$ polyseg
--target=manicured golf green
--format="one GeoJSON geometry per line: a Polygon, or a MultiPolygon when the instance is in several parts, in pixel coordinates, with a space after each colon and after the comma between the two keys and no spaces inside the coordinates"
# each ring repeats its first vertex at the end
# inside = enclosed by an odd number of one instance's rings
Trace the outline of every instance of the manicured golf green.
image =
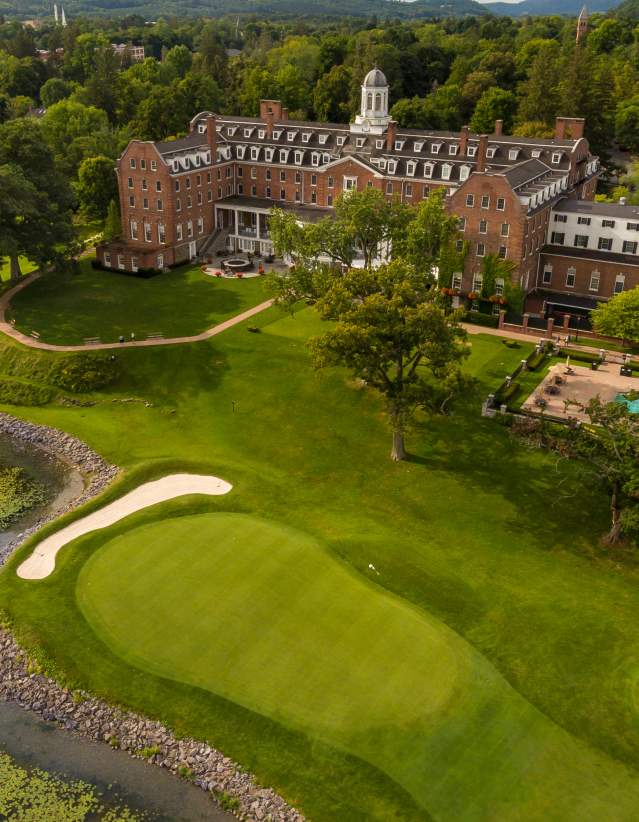
{"type": "Polygon", "coordinates": [[[250,515],[220,513],[184,516],[130,530],[95,552],[79,576],[77,593],[81,609],[96,632],[114,652],[133,665],[157,675],[192,684],[345,749],[383,770],[412,794],[418,804],[438,820],[492,819],[498,807],[500,820],[542,819],[546,813],[562,820],[599,818],[603,811],[629,820],[639,806],[639,777],[630,780],[622,766],[589,751],[521,698],[471,647],[441,623],[348,570],[306,534],[250,515]]]}
{"type": "MultiPolygon", "coordinates": [[[[151,508],[66,546],[51,577],[35,583],[18,578],[14,568],[34,546],[26,545],[0,574],[0,605],[27,646],[36,646],[47,669],[66,682],[168,722],[179,733],[207,739],[276,789],[315,822],[436,819],[633,820],[637,817],[639,636],[639,567],[632,551],[606,552],[597,542],[607,525],[607,499],[588,469],[523,446],[500,421],[480,418],[481,401],[531,349],[509,349],[497,337],[474,335],[467,367],[480,384],[448,417],[419,419],[406,440],[411,459],[400,465],[389,461],[390,439],[380,399],[338,369],[313,372],[305,340],[323,327],[311,309],[289,318],[270,308],[252,321],[263,333],[248,333],[245,323],[203,344],[117,352],[120,382],[87,398],[88,404],[5,409],[71,432],[124,469],[123,483],[106,494],[109,500],[146,480],[181,470],[213,474],[233,483],[233,492],[220,498],[187,497],[151,508]],[[105,556],[121,568],[119,575],[102,574],[114,609],[126,593],[116,645],[104,628],[83,615],[76,596],[105,556]],[[269,542],[262,531],[258,545],[274,544],[258,564],[246,532],[234,551],[221,538],[220,518],[234,515],[276,529],[278,536],[269,542]],[[400,651],[391,662],[399,704],[386,688],[390,658],[378,624],[392,602],[396,605],[387,627],[400,651]],[[211,560],[216,549],[229,554],[229,562],[190,577],[184,552],[211,560]],[[366,709],[370,693],[379,690],[383,715],[395,718],[372,726],[366,709]],[[229,664],[216,666],[205,683],[196,659],[220,662],[216,642],[228,651],[229,664]],[[361,693],[355,700],[343,675],[353,657],[361,693]],[[144,646],[162,626],[166,648],[152,656],[144,646]],[[164,570],[154,593],[142,577],[156,564],[164,570]],[[289,660],[308,643],[312,650],[297,654],[307,667],[301,673],[289,660]],[[413,639],[409,650],[398,635],[410,621],[413,639]],[[345,688],[354,714],[344,715],[339,689],[345,688]],[[306,579],[319,598],[296,596],[306,579]],[[420,715],[419,698],[442,709],[420,715]],[[180,517],[203,523],[183,534],[180,517]],[[362,646],[383,656],[358,657],[362,646]],[[416,679],[429,681],[415,697],[416,679]],[[278,562],[279,551],[298,562],[278,562]],[[351,599],[359,605],[355,616],[347,609],[351,599]]],[[[0,339],[0,373],[16,373],[17,345],[0,339]]],[[[46,380],[48,353],[31,351],[27,362],[34,379],[46,380]]]]}
{"type": "Polygon", "coordinates": [[[15,320],[16,327],[26,333],[36,330],[43,341],[58,344],[78,344],[89,338],[97,337],[104,342],[114,342],[123,334],[127,339],[133,332],[139,340],[156,333],[171,337],[196,334],[267,299],[262,279],[220,279],[203,274],[199,266],[185,266],[149,279],[140,279],[115,272],[94,270],[86,258],[81,263],[79,273],[48,273],[13,298],[9,317],[15,320]]]}

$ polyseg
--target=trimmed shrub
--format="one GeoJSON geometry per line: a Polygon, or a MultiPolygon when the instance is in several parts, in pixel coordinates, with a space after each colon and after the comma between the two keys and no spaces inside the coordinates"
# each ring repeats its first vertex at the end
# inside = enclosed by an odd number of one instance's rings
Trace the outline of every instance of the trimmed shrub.
{"type": "Polygon", "coordinates": [[[49,403],[53,397],[53,391],[46,386],[32,384],[23,382],[5,377],[0,377],[0,403],[21,406],[40,406],[49,403]]]}
{"type": "Polygon", "coordinates": [[[516,395],[521,385],[517,381],[512,381],[509,386],[504,387],[504,389],[495,395],[495,402],[500,405],[502,404],[506,404],[516,395]]]}
{"type": "Polygon", "coordinates": [[[542,351],[536,351],[528,358],[527,363],[528,370],[536,371],[546,359],[547,355],[543,349],[542,351]]]}
{"type": "Polygon", "coordinates": [[[116,360],[107,355],[83,354],[66,356],[57,361],[51,371],[51,383],[71,393],[84,393],[100,389],[113,383],[119,375],[119,371],[116,360]]]}
{"type": "Polygon", "coordinates": [[[484,314],[480,312],[475,312],[467,311],[464,318],[464,321],[470,323],[487,327],[498,328],[498,316],[490,314],[484,314]]]}
{"type": "Polygon", "coordinates": [[[91,264],[92,268],[96,270],[105,271],[122,275],[144,279],[148,279],[156,276],[162,273],[162,270],[151,267],[147,268],[142,267],[134,271],[123,269],[104,266],[98,259],[92,259],[91,264]]]}

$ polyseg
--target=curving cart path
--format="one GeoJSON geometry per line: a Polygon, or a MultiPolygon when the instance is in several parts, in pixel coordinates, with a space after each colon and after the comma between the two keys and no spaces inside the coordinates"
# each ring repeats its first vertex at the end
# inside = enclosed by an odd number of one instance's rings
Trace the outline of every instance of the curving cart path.
{"type": "Polygon", "coordinates": [[[18,566],[17,573],[22,579],[31,580],[44,579],[54,571],[56,556],[60,549],[77,538],[93,531],[110,526],[131,514],[153,505],[178,497],[192,494],[219,495],[227,494],[232,488],[231,484],[213,476],[190,474],[172,474],[157,480],[145,483],[104,507],[74,522],[40,542],[29,557],[18,566]]]}
{"type": "Polygon", "coordinates": [[[37,271],[28,275],[16,286],[3,294],[0,298],[0,332],[29,347],[43,350],[65,352],[151,347],[156,346],[181,344],[205,341],[234,326],[250,318],[272,306],[274,300],[268,300],[210,328],[199,334],[191,336],[134,341],[106,343],[67,345],[59,345],[46,343],[22,333],[6,321],[5,315],[12,297],[41,276],[37,271]]]}

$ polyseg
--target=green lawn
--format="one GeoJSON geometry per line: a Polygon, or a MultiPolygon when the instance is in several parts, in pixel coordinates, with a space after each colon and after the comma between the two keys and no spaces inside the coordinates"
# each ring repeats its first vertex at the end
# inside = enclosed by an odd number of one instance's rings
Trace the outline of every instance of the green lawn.
{"type": "MultiPolygon", "coordinates": [[[[8,281],[10,277],[10,262],[5,257],[4,262],[0,261],[0,282],[8,281]]],[[[19,258],[21,269],[23,274],[26,274],[34,270],[36,266],[23,257],[19,258]]]]}
{"type": "MultiPolygon", "coordinates": [[[[0,601],[25,643],[37,646],[58,677],[169,722],[178,732],[209,739],[316,820],[634,820],[638,815],[639,723],[637,719],[639,572],[632,553],[620,551],[610,558],[596,543],[607,524],[606,496],[582,467],[521,446],[504,426],[479,416],[480,402],[531,349],[505,347],[499,338],[473,335],[468,368],[481,384],[448,418],[420,421],[407,439],[411,460],[395,465],[388,458],[390,439],[379,400],[337,370],[313,372],[304,339],[322,326],[310,310],[285,319],[272,308],[255,319],[263,333],[251,334],[241,325],[203,344],[117,352],[123,376],[114,388],[91,397],[94,405],[17,409],[21,415],[69,430],[125,469],[124,479],[105,495],[109,500],[141,482],[179,469],[213,473],[233,483],[233,491],[223,498],[187,497],[151,508],[65,547],[51,578],[27,583],[13,572],[32,545],[21,550],[0,575],[0,601]],[[149,404],[112,401],[134,397],[149,404]]],[[[17,347],[1,341],[0,374],[17,347]]]]}
{"type": "Polygon", "coordinates": [[[123,275],[119,273],[94,270],[85,258],[79,274],[47,274],[14,297],[10,316],[15,319],[17,327],[26,333],[36,330],[44,341],[57,344],[81,344],[85,338],[98,337],[104,342],[116,342],[121,334],[128,339],[132,331],[139,340],[156,332],[168,337],[196,334],[267,299],[261,278],[245,279],[217,279],[203,274],[198,266],[185,266],[147,280],[123,275]]]}

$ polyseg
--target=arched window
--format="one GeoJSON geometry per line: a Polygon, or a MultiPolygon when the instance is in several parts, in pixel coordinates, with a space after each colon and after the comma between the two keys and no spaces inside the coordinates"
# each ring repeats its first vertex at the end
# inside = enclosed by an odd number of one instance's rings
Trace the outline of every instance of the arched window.
{"type": "Polygon", "coordinates": [[[372,109],[373,103],[373,95],[370,93],[368,93],[367,98],[367,107],[369,110],[372,109]]]}
{"type": "Polygon", "coordinates": [[[377,111],[381,110],[381,94],[377,93],[375,96],[375,110],[377,111]]]}

